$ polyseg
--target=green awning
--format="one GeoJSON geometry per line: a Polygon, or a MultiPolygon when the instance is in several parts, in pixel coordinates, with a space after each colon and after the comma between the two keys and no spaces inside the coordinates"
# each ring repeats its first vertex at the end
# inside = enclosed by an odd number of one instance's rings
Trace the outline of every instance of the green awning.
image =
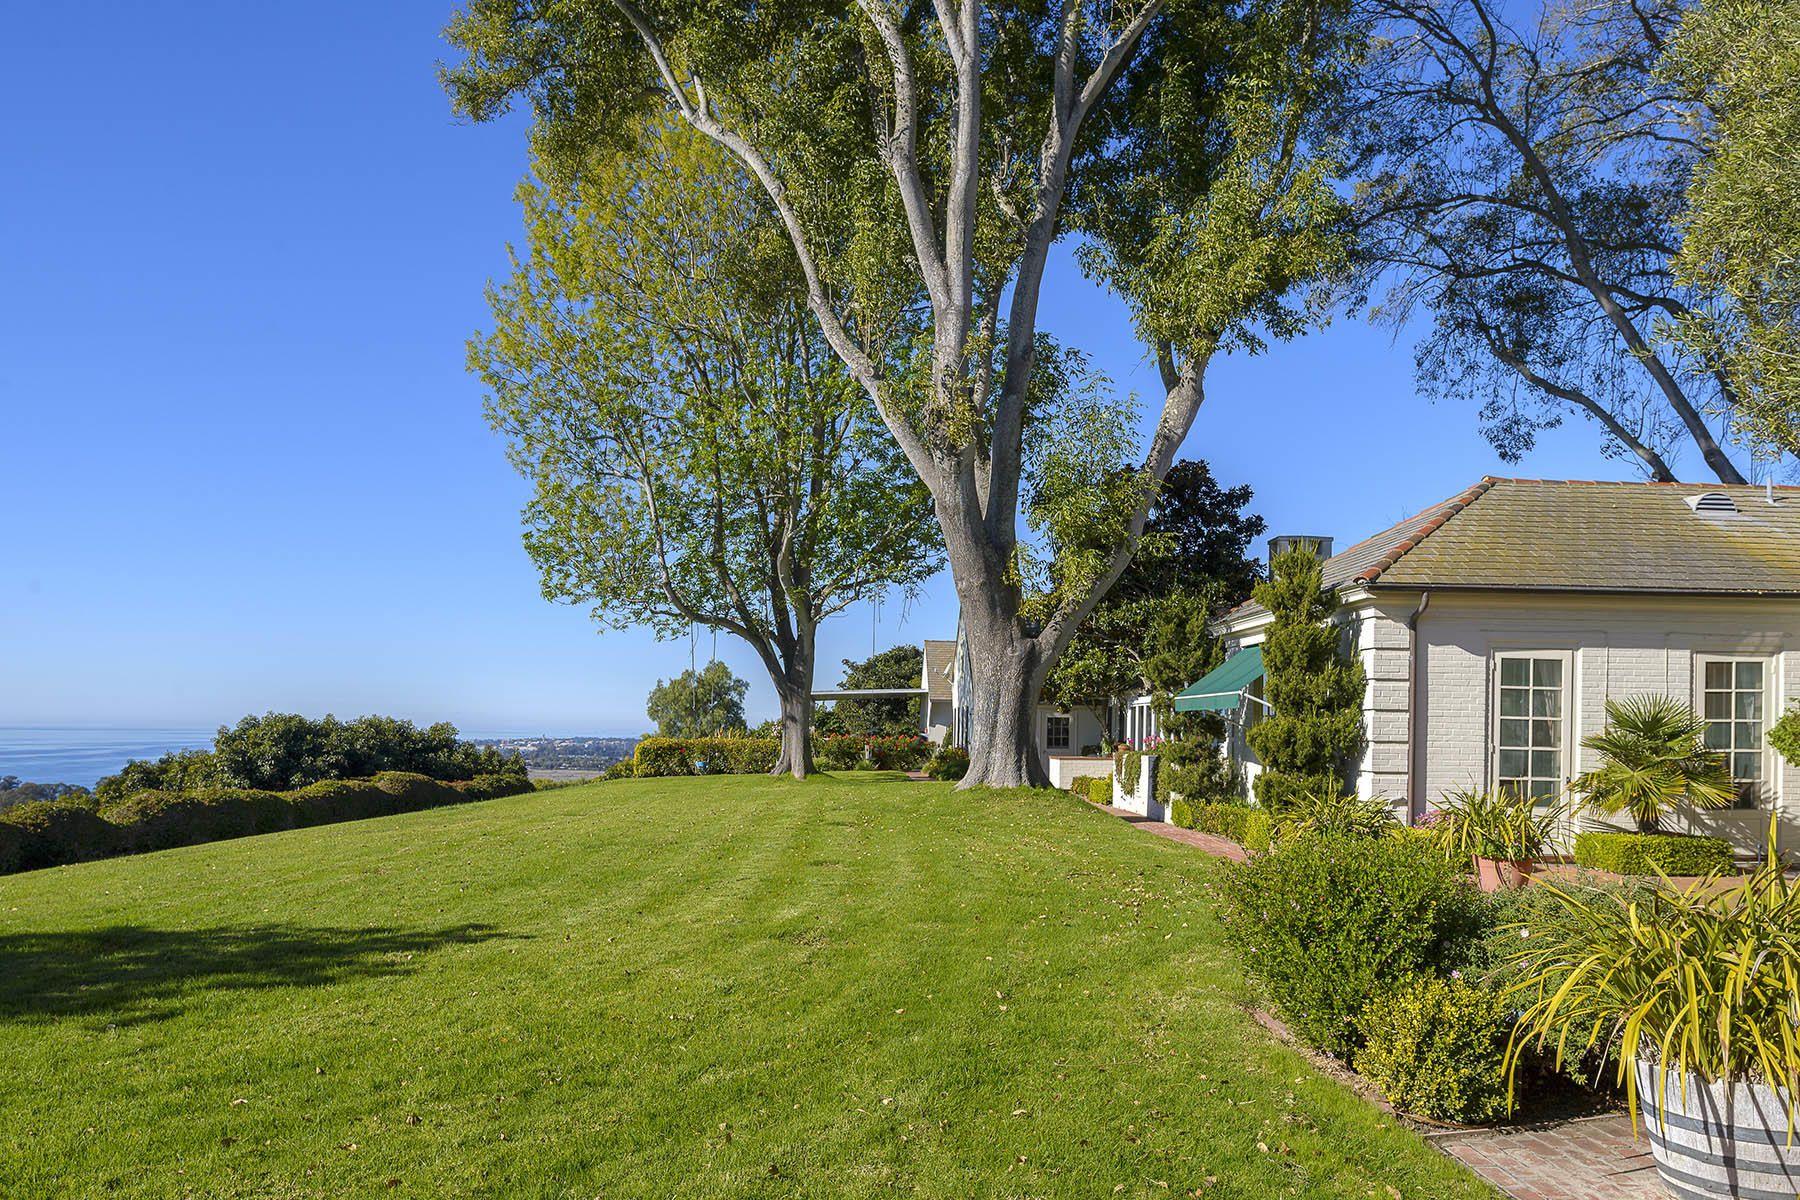
{"type": "Polygon", "coordinates": [[[1257,679],[1263,675],[1262,651],[1259,645],[1246,648],[1232,655],[1220,666],[1178,694],[1173,701],[1174,710],[1181,712],[1234,710],[1240,706],[1242,693],[1257,679]]]}

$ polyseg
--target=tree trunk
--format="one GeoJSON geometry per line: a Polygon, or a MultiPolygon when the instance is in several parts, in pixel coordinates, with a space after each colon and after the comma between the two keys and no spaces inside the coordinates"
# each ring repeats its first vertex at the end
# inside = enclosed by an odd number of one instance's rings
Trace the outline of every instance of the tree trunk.
{"type": "Polygon", "coordinates": [[[771,774],[775,776],[790,775],[796,779],[803,779],[816,771],[810,742],[813,708],[810,667],[801,671],[791,664],[786,676],[775,680],[780,707],[781,752],[771,774]]]}
{"type": "Polygon", "coordinates": [[[1046,673],[1036,640],[1025,636],[1015,616],[1006,613],[1002,604],[989,603],[973,613],[969,604],[963,606],[963,635],[968,645],[970,672],[970,767],[959,787],[1048,787],[1049,779],[1038,752],[1034,720],[1046,673]]]}

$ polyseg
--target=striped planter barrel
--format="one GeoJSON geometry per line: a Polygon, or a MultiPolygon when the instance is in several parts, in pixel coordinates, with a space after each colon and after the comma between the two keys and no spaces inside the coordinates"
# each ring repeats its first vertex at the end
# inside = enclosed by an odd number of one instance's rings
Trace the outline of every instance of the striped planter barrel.
{"type": "Polygon", "coordinates": [[[1659,1096],[1657,1068],[1641,1059],[1635,1063],[1638,1102],[1661,1179],[1671,1194],[1684,1200],[1729,1196],[1743,1200],[1796,1200],[1800,1195],[1800,1127],[1790,1143],[1785,1099],[1769,1086],[1751,1083],[1709,1084],[1690,1074],[1683,1094],[1682,1080],[1673,1070],[1667,1073],[1659,1096]]]}

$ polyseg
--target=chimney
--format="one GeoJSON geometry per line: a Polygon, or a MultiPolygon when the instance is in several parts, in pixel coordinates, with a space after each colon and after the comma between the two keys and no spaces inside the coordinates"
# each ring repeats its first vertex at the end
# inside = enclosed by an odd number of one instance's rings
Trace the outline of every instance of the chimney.
{"type": "Polygon", "coordinates": [[[1329,536],[1311,535],[1283,535],[1270,538],[1268,545],[1269,561],[1271,565],[1277,556],[1307,545],[1312,546],[1318,558],[1322,561],[1332,556],[1333,539],[1329,536]]]}

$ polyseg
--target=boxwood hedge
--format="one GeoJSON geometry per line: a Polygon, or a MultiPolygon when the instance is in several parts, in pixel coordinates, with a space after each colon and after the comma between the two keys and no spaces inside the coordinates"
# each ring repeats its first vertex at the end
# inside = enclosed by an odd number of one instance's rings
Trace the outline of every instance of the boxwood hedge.
{"type": "Polygon", "coordinates": [[[657,736],[640,739],[634,751],[634,773],[638,778],[719,774],[766,774],[772,771],[780,753],[780,742],[777,738],[734,737],[674,738],[657,736]]]}
{"type": "Polygon", "coordinates": [[[1729,873],[1733,866],[1732,848],[1724,839],[1703,836],[1651,833],[1590,831],[1577,834],[1574,845],[1574,858],[1578,866],[1622,874],[1652,874],[1657,869],[1670,876],[1698,876],[1729,873]]]}

